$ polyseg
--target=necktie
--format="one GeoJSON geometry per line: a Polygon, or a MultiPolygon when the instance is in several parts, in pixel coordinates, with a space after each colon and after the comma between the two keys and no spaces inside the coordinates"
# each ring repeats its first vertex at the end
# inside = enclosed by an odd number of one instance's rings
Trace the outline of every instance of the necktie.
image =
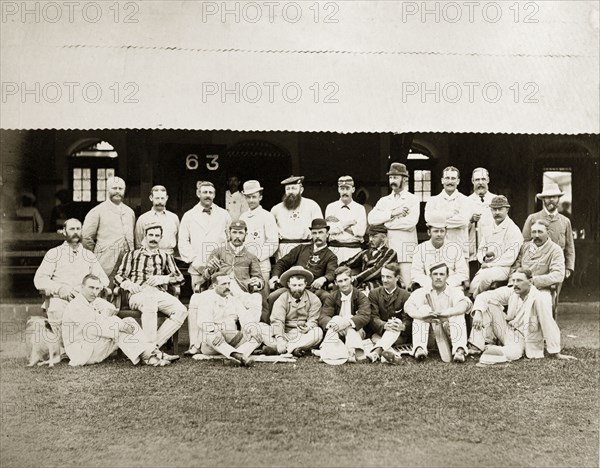
{"type": "Polygon", "coordinates": [[[295,303],[298,304],[300,303],[300,299],[295,299],[295,303]]]}
{"type": "Polygon", "coordinates": [[[480,198],[483,205],[484,202],[484,195],[480,195],[480,198]]]}
{"type": "Polygon", "coordinates": [[[203,211],[203,213],[206,213],[210,215],[211,213],[211,208],[204,208],[203,211]]]}
{"type": "Polygon", "coordinates": [[[345,208],[349,210],[350,209],[348,205],[343,205],[342,208],[345,208]]]}

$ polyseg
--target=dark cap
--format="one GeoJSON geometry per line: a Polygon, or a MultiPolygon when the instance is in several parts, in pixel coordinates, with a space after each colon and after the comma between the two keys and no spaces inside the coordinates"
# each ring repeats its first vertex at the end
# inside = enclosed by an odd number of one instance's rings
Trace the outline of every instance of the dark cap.
{"type": "Polygon", "coordinates": [[[303,180],[304,180],[304,176],[293,176],[293,175],[281,181],[282,186],[283,185],[302,184],[303,180]]]}
{"type": "Polygon", "coordinates": [[[338,186],[341,187],[345,186],[350,187],[354,187],[354,181],[352,177],[350,176],[341,176],[338,180],[338,186]]]}
{"type": "Polygon", "coordinates": [[[369,235],[373,235],[381,233],[387,234],[387,228],[382,224],[378,224],[374,225],[370,225],[368,229],[368,233],[369,235]]]}
{"type": "Polygon", "coordinates": [[[247,230],[247,226],[244,220],[238,220],[238,221],[232,222],[229,229],[232,230],[236,229],[239,230],[244,229],[242,230],[247,230]]]}

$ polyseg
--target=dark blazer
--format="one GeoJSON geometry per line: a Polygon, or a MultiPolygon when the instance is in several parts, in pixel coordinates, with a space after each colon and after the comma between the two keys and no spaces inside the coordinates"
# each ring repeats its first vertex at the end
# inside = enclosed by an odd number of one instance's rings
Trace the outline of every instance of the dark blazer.
{"type": "MultiPolygon", "coordinates": [[[[351,295],[351,304],[352,320],[355,325],[355,329],[359,330],[363,328],[369,323],[371,312],[370,302],[366,296],[357,289],[353,287],[351,295]]],[[[338,289],[330,294],[325,300],[320,312],[320,316],[318,322],[320,327],[325,330],[327,325],[334,315],[339,315],[341,308],[341,291],[338,289]]]]}
{"type": "Polygon", "coordinates": [[[271,276],[279,276],[294,266],[301,266],[305,268],[313,274],[315,279],[325,276],[329,282],[333,282],[334,278],[334,273],[339,264],[336,255],[327,247],[314,254],[314,245],[302,244],[291,249],[289,253],[278,260],[272,269],[271,276]]]}
{"type": "Polygon", "coordinates": [[[379,287],[370,291],[369,295],[369,299],[371,306],[371,316],[370,321],[366,329],[368,335],[371,336],[374,334],[383,335],[384,331],[384,326],[388,320],[395,317],[403,321],[405,328],[401,335],[403,338],[402,342],[410,343],[412,338],[412,319],[404,310],[404,305],[410,296],[408,292],[398,286],[391,296],[388,295],[383,287],[379,287]]]}

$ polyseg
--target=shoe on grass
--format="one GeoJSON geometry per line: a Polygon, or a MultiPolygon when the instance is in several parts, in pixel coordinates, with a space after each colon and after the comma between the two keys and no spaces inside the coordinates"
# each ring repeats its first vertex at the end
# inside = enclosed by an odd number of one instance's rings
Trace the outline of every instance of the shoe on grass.
{"type": "Polygon", "coordinates": [[[415,351],[414,354],[414,358],[418,361],[423,361],[427,358],[427,354],[423,348],[422,347],[418,347],[415,351]]]}
{"type": "Polygon", "coordinates": [[[199,348],[194,345],[191,345],[189,349],[182,354],[192,356],[194,355],[202,353],[201,352],[199,348]]]}
{"type": "Polygon", "coordinates": [[[401,356],[397,354],[390,350],[385,350],[387,351],[383,352],[382,356],[389,364],[396,365],[400,364],[401,360],[401,356]]]}
{"type": "Polygon", "coordinates": [[[299,358],[305,356],[306,352],[305,350],[298,348],[296,349],[294,349],[291,353],[294,357],[299,358]]]}
{"type": "Polygon", "coordinates": [[[158,351],[156,354],[159,358],[164,360],[172,362],[180,359],[180,356],[178,355],[170,355],[162,351],[158,351]]]}
{"type": "Polygon", "coordinates": [[[462,348],[458,348],[453,357],[453,361],[457,363],[464,363],[466,358],[465,354],[465,350],[462,348]]]}
{"type": "Polygon", "coordinates": [[[156,354],[152,354],[149,358],[145,359],[142,360],[143,363],[148,366],[157,367],[163,367],[171,364],[171,361],[169,361],[159,358],[156,354]]]}

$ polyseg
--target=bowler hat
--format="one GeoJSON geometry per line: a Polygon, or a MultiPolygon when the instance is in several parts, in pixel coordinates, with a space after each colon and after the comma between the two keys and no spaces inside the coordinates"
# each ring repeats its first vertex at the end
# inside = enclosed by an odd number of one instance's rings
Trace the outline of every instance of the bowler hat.
{"type": "Polygon", "coordinates": [[[301,266],[293,266],[281,275],[279,279],[279,282],[282,286],[287,288],[289,279],[293,276],[303,276],[306,280],[307,285],[311,285],[314,279],[314,275],[308,270],[301,266]]]}
{"type": "Polygon", "coordinates": [[[405,164],[395,162],[391,164],[389,172],[387,172],[387,175],[399,175],[408,177],[409,175],[405,164]]]}
{"type": "Polygon", "coordinates": [[[301,184],[304,180],[304,176],[293,176],[293,175],[281,181],[281,184],[284,185],[301,184]]]}
{"type": "Polygon", "coordinates": [[[490,208],[500,208],[505,207],[510,208],[510,204],[505,196],[500,195],[493,198],[490,204],[490,208]]]}
{"type": "Polygon", "coordinates": [[[259,181],[255,180],[247,180],[243,185],[242,195],[249,195],[262,191],[263,189],[260,184],[259,181]]]}
{"type": "Polygon", "coordinates": [[[368,234],[371,235],[382,233],[386,234],[388,230],[387,229],[384,224],[378,224],[374,225],[370,225],[368,229],[368,234]]]}
{"type": "Polygon", "coordinates": [[[564,192],[561,191],[557,183],[547,183],[545,184],[544,184],[542,192],[537,194],[535,198],[541,199],[539,198],[550,197],[558,196],[560,197],[564,195],[564,192]]]}
{"type": "Polygon", "coordinates": [[[330,229],[330,227],[324,219],[320,218],[317,218],[312,220],[311,225],[309,229],[311,230],[322,229],[324,228],[328,230],[330,229]]]}

